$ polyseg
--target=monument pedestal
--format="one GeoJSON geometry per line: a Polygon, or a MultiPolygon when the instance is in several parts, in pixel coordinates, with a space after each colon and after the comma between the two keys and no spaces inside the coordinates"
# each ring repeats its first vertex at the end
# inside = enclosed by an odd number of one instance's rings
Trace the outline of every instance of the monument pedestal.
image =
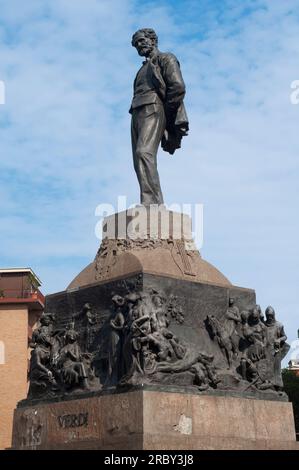
{"type": "Polygon", "coordinates": [[[66,291],[46,296],[46,311],[33,335],[28,399],[21,402],[15,412],[12,448],[19,449],[200,449],[269,449],[296,448],[293,408],[282,388],[280,362],[287,350],[286,337],[282,326],[273,316],[265,321],[257,304],[254,290],[235,286],[215,268],[201,258],[192,241],[190,217],[162,210],[153,221],[149,212],[142,209],[137,221],[130,210],[104,220],[103,240],[94,262],[75,278],[66,291]]]}
{"type": "Polygon", "coordinates": [[[138,390],[129,392],[88,397],[19,407],[15,411],[12,449],[53,449],[156,450],[218,450],[231,449],[235,450],[282,449],[298,449],[295,436],[292,406],[290,403],[222,396],[209,396],[186,393],[165,392],[150,390],[138,390]]]}

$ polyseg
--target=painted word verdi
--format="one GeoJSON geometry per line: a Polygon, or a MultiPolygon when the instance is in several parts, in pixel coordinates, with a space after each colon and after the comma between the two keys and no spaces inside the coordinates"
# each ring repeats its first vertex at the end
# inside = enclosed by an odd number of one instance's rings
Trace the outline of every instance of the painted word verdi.
{"type": "Polygon", "coordinates": [[[88,413],[86,412],[87,413],[71,414],[63,415],[58,417],[59,426],[62,428],[70,428],[86,426],[88,425],[88,413]]]}

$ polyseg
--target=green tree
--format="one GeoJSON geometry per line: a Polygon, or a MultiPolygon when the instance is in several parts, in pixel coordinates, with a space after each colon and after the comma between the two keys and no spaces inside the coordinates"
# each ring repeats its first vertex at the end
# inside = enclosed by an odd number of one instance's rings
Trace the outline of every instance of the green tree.
{"type": "Polygon", "coordinates": [[[297,435],[297,440],[299,440],[299,378],[294,372],[287,369],[282,369],[282,375],[285,391],[293,405],[294,414],[296,431],[297,435]]]}

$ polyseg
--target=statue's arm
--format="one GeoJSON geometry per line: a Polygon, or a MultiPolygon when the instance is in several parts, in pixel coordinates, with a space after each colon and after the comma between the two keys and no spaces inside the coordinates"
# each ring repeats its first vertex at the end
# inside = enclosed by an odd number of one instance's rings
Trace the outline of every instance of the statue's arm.
{"type": "Polygon", "coordinates": [[[68,355],[71,360],[75,362],[79,360],[80,359],[79,357],[79,353],[76,347],[75,352],[74,352],[70,350],[68,351],[68,355]]]}
{"type": "Polygon", "coordinates": [[[280,346],[281,346],[286,342],[287,338],[287,337],[284,330],[284,326],[282,325],[281,324],[280,330],[280,334],[279,338],[280,346]]]}
{"type": "Polygon", "coordinates": [[[230,320],[234,320],[236,322],[241,322],[241,317],[238,311],[233,312],[228,310],[226,313],[226,318],[230,320]]]}
{"type": "Polygon", "coordinates": [[[179,63],[175,56],[171,54],[167,54],[163,62],[163,76],[166,86],[165,106],[167,111],[171,111],[175,112],[181,104],[185,96],[186,89],[184,81],[181,72],[179,63]]]}
{"type": "Polygon", "coordinates": [[[37,369],[38,369],[44,372],[49,375],[51,374],[50,370],[43,365],[41,361],[41,358],[39,352],[36,351],[34,352],[35,356],[35,362],[37,369]]]}
{"type": "Polygon", "coordinates": [[[125,321],[124,317],[122,313],[118,313],[115,318],[110,321],[110,325],[115,329],[118,330],[122,330],[124,326],[125,321]]]}

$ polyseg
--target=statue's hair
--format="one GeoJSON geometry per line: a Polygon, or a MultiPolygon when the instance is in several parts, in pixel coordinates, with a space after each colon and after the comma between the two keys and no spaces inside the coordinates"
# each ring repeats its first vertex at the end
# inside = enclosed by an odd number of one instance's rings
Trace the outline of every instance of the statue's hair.
{"type": "Polygon", "coordinates": [[[149,28],[145,28],[137,30],[132,37],[132,46],[136,47],[135,46],[135,44],[136,36],[141,33],[142,33],[147,37],[153,40],[154,40],[155,46],[159,45],[158,44],[158,37],[156,33],[153,29],[149,28]]]}

